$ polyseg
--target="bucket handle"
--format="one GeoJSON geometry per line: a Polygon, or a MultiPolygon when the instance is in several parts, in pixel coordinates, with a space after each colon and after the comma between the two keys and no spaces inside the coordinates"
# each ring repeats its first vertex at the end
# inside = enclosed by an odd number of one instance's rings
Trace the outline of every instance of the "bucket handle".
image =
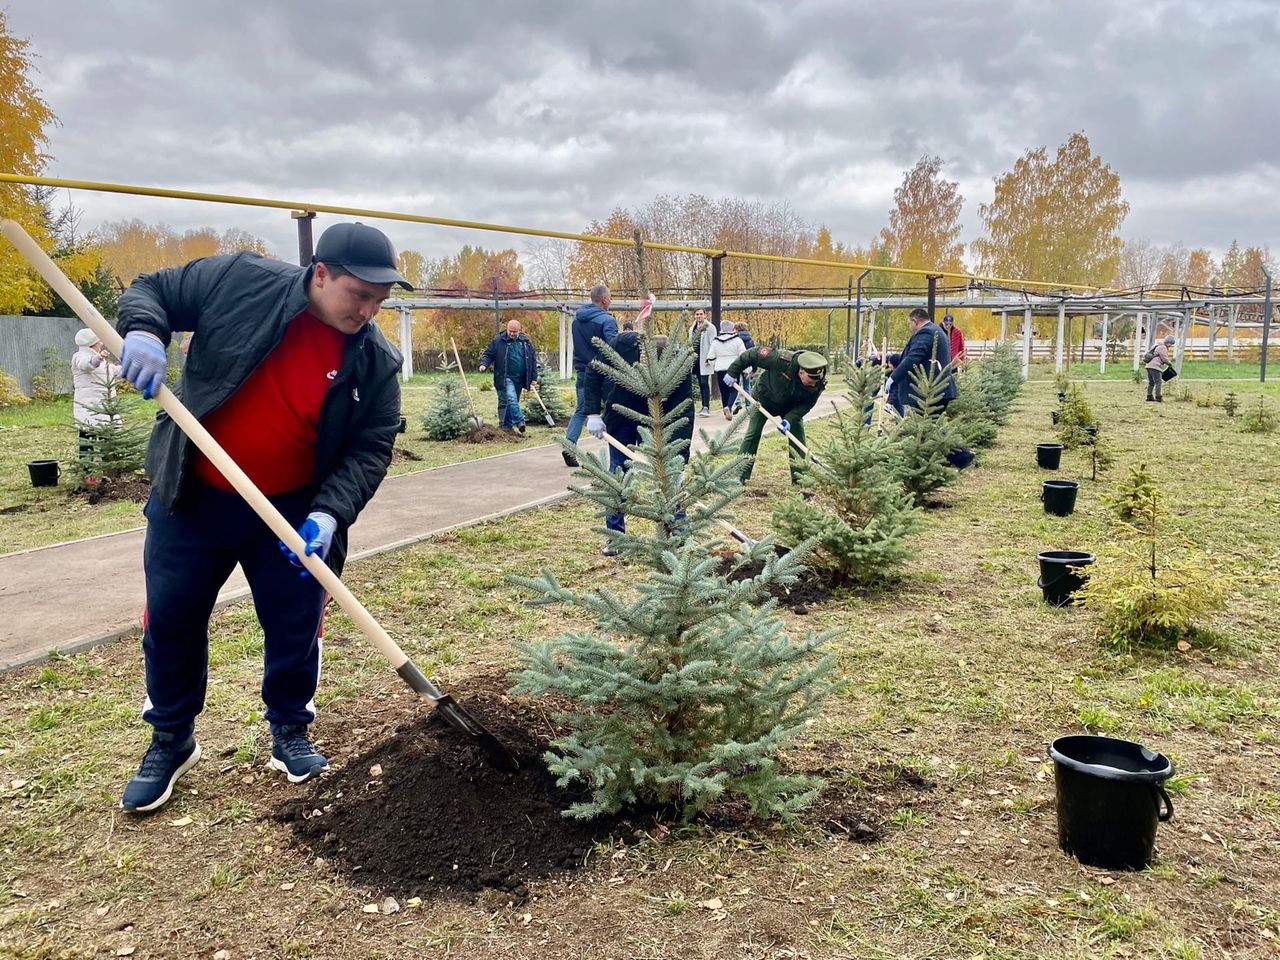
{"type": "Polygon", "coordinates": [[[1156,804],[1157,808],[1157,814],[1159,822],[1166,822],[1172,818],[1173,814],[1173,806],[1169,796],[1162,784],[1155,784],[1153,787],[1157,794],[1156,804]],[[1162,811],[1160,801],[1163,800],[1164,808],[1162,811]]]}

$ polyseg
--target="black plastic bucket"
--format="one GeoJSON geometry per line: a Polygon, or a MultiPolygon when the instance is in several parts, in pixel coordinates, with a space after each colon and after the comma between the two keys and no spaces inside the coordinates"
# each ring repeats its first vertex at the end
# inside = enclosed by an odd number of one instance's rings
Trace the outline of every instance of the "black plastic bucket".
{"type": "Polygon", "coordinates": [[[1037,444],[1036,451],[1037,465],[1043,469],[1055,470],[1059,468],[1063,445],[1056,443],[1037,444]]]}
{"type": "Polygon", "coordinates": [[[1077,496],[1079,484],[1075,481],[1063,480],[1045,480],[1042,485],[1042,499],[1046,513],[1061,517],[1069,516],[1073,513],[1077,496]]]}
{"type": "Polygon", "coordinates": [[[1059,411],[1051,411],[1051,417],[1053,425],[1058,425],[1059,421],[1059,411]]]}
{"type": "Polygon", "coordinates": [[[60,467],[57,460],[47,459],[31,461],[27,463],[32,487],[56,486],[60,475],[60,467]]]}
{"type": "Polygon", "coordinates": [[[975,457],[974,451],[964,448],[956,448],[950,452],[946,458],[948,465],[958,470],[963,470],[970,466],[975,457]]]}
{"type": "Polygon", "coordinates": [[[1063,851],[1087,864],[1108,869],[1141,870],[1151,862],[1157,823],[1172,818],[1172,803],[1162,784],[1174,774],[1171,760],[1138,744],[1114,738],[1086,735],[1059,737],[1047,749],[1055,764],[1056,798],[1059,844],[1063,851]]]}
{"type": "Polygon", "coordinates": [[[1084,585],[1087,575],[1078,570],[1095,562],[1094,554],[1081,551],[1046,551],[1038,554],[1040,573],[1037,585],[1042,589],[1044,600],[1052,606],[1059,607],[1072,603],[1073,594],[1084,585]]]}

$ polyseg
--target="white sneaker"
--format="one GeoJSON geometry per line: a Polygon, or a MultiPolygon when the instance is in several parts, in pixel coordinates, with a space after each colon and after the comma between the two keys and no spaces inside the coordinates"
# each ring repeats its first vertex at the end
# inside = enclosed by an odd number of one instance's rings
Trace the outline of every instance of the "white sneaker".
{"type": "Polygon", "coordinates": [[[698,416],[703,417],[710,417],[710,411],[708,407],[704,407],[699,411],[698,416]]]}

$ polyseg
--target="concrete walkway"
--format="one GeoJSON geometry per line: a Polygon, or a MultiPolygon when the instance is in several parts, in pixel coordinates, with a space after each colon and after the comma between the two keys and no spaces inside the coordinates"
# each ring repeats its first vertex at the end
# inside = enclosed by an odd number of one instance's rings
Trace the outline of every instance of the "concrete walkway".
{"type": "MultiPolygon", "coordinates": [[[[44,658],[52,651],[71,654],[139,630],[145,595],[142,561],[144,528],[137,529],[0,556],[0,671],[44,658]]],[[[573,473],[563,463],[559,446],[551,444],[386,479],[350,531],[350,560],[407,547],[437,534],[553,503],[571,496],[567,488],[573,473]]],[[[242,574],[238,567],[219,596],[219,606],[249,594],[242,574]]],[[[810,417],[829,415],[843,391],[829,391],[810,417]]],[[[711,419],[697,419],[696,429],[719,430],[724,424],[717,409],[711,419]]],[[[583,448],[598,453],[604,445],[583,434],[583,448]]]]}

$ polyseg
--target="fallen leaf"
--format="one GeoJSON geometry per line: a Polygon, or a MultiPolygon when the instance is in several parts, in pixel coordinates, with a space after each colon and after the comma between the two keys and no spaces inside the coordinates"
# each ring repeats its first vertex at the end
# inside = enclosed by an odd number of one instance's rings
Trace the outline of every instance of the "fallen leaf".
{"type": "Polygon", "coordinates": [[[13,779],[10,784],[10,788],[14,790],[19,790],[27,785],[28,781],[21,779],[13,779]]]}
{"type": "Polygon", "coordinates": [[[723,909],[723,902],[718,897],[704,901],[697,902],[697,906],[709,910],[719,910],[723,909]]]}
{"type": "Polygon", "coordinates": [[[422,898],[415,896],[410,898],[406,901],[406,905],[410,907],[416,907],[422,905],[422,898]]]}
{"type": "Polygon", "coordinates": [[[369,773],[370,777],[375,778],[380,777],[383,773],[383,767],[379,764],[373,764],[369,769],[369,773]]]}
{"type": "Polygon", "coordinates": [[[532,916],[530,913],[526,913],[521,916],[521,920],[523,924],[527,925],[531,922],[532,916]]]}
{"type": "Polygon", "coordinates": [[[1191,644],[1184,640],[1179,640],[1177,644],[1177,649],[1181,652],[1188,652],[1191,648],[1191,644]]]}
{"type": "Polygon", "coordinates": [[[368,914],[375,914],[379,912],[378,904],[374,903],[363,905],[362,912],[368,914]]]}
{"type": "Polygon", "coordinates": [[[176,827],[182,827],[190,825],[193,823],[193,819],[189,816],[185,816],[171,822],[170,825],[176,827]]]}
{"type": "Polygon", "coordinates": [[[399,912],[401,908],[398,902],[393,897],[386,897],[379,905],[380,912],[384,915],[388,915],[399,912]]]}
{"type": "Polygon", "coordinates": [[[115,952],[115,955],[119,957],[130,956],[135,952],[136,948],[133,946],[119,947],[115,952]]]}
{"type": "Polygon", "coordinates": [[[1103,876],[1098,878],[1098,882],[1102,885],[1107,886],[1114,884],[1115,882],[1114,878],[1107,876],[1103,876]]]}
{"type": "Polygon", "coordinates": [[[100,917],[106,916],[106,915],[111,909],[110,905],[105,905],[95,909],[95,914],[100,917]]]}
{"type": "Polygon", "coordinates": [[[281,883],[279,889],[285,891],[289,891],[295,888],[295,882],[285,882],[281,883]]]}
{"type": "Polygon", "coordinates": [[[229,950],[224,949],[220,949],[213,954],[213,960],[230,960],[231,955],[229,950]]]}

